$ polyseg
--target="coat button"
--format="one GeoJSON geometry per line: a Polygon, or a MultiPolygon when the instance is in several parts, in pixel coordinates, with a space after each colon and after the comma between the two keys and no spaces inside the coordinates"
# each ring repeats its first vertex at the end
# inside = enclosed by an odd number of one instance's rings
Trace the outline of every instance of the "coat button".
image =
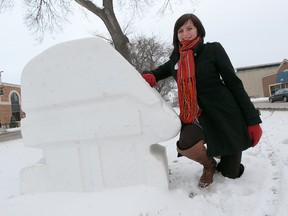
{"type": "Polygon", "coordinates": [[[175,70],[178,70],[178,63],[176,63],[174,67],[175,70]]]}

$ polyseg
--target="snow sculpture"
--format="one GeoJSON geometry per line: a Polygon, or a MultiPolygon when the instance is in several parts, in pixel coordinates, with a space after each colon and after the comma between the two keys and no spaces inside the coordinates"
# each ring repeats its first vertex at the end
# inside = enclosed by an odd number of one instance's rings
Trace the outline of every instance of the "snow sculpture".
{"type": "Polygon", "coordinates": [[[171,139],[178,134],[180,127],[180,122],[174,110],[166,104],[155,90],[151,88],[136,70],[118,53],[107,43],[97,38],[87,38],[62,43],[48,49],[30,61],[24,69],[21,80],[22,96],[22,109],[26,114],[26,118],[22,120],[22,132],[24,145],[28,147],[39,148],[43,150],[43,160],[34,166],[25,168],[20,172],[20,186],[22,194],[28,193],[58,191],[98,191],[109,188],[143,184],[160,187],[168,188],[167,161],[165,148],[155,143],[171,139]]]}

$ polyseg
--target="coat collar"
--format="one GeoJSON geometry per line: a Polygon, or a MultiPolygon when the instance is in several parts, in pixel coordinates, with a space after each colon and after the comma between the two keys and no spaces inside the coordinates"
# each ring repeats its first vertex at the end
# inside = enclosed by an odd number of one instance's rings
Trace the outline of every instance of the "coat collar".
{"type": "Polygon", "coordinates": [[[201,40],[197,46],[194,50],[194,56],[196,57],[200,54],[203,49],[204,45],[204,41],[202,37],[201,40]]]}

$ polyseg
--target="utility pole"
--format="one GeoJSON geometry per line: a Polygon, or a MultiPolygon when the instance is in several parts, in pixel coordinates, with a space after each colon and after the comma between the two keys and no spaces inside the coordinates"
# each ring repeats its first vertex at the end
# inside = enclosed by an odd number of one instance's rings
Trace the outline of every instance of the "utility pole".
{"type": "Polygon", "coordinates": [[[1,76],[4,71],[0,71],[0,96],[3,95],[3,89],[2,76],[1,76]]]}

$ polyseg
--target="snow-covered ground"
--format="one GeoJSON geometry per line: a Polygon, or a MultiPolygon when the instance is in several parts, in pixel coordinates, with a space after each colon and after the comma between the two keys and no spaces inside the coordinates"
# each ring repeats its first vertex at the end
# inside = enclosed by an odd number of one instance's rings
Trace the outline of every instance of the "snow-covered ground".
{"type": "Polygon", "coordinates": [[[251,98],[252,103],[253,102],[257,102],[255,103],[260,102],[269,102],[269,98],[267,97],[261,97],[257,98],[251,98]]]}
{"type": "Polygon", "coordinates": [[[161,143],[167,148],[167,152],[170,172],[170,191],[143,185],[106,190],[102,192],[90,193],[59,192],[38,194],[20,195],[19,190],[19,172],[21,168],[33,165],[43,156],[40,150],[24,147],[22,140],[18,140],[0,143],[0,216],[7,216],[93,216],[180,216],[203,215],[224,216],[241,216],[245,215],[262,216],[282,216],[287,215],[288,209],[288,119],[288,111],[262,111],[263,129],[263,135],[261,141],[255,148],[251,148],[243,153],[243,163],[246,169],[242,177],[235,180],[227,179],[217,173],[214,182],[209,189],[201,190],[197,189],[197,183],[202,171],[201,166],[185,158],[176,158],[175,144],[177,137],[169,141],[161,143]]]}
{"type": "Polygon", "coordinates": [[[6,129],[4,128],[0,128],[0,135],[6,133],[16,132],[21,130],[21,128],[17,127],[15,128],[10,128],[6,129]]]}

